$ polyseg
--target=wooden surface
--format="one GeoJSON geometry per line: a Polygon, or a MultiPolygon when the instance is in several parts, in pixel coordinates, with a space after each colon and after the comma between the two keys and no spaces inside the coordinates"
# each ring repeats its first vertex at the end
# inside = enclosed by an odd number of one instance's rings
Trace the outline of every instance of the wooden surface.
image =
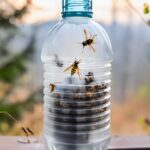
{"type": "MultiPolygon", "coordinates": [[[[114,136],[116,137],[112,137],[112,138],[109,150],[150,150],[150,136],[136,137],[120,137],[114,136]]],[[[39,138],[39,143],[23,144],[17,142],[17,139],[21,138],[19,137],[13,137],[1,136],[0,139],[0,150],[45,150],[42,138],[39,138]]]]}

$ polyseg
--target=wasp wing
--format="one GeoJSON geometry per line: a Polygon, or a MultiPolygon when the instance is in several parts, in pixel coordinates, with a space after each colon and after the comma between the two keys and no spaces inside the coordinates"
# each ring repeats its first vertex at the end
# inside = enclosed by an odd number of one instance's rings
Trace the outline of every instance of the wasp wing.
{"type": "Polygon", "coordinates": [[[68,67],[63,71],[65,72],[69,70],[74,66],[72,65],[68,67]]]}
{"type": "Polygon", "coordinates": [[[92,33],[90,32],[89,31],[90,35],[91,40],[93,37],[92,33]]]}
{"type": "Polygon", "coordinates": [[[95,54],[95,50],[93,46],[91,45],[89,45],[90,49],[92,49],[95,54]]]}
{"type": "Polygon", "coordinates": [[[88,40],[88,37],[87,32],[84,28],[84,32],[86,40],[88,40]]]}
{"type": "Polygon", "coordinates": [[[81,79],[81,75],[79,69],[77,69],[77,73],[79,77],[79,79],[81,79]]]}

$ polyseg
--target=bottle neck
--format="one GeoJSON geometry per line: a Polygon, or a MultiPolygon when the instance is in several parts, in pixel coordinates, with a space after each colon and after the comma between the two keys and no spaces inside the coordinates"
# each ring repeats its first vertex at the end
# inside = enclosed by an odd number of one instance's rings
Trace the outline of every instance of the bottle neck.
{"type": "Polygon", "coordinates": [[[88,17],[76,16],[78,17],[67,17],[63,18],[67,23],[80,24],[87,24],[88,23],[93,19],[88,17]]]}
{"type": "Polygon", "coordinates": [[[63,18],[70,17],[87,17],[92,18],[93,14],[92,9],[92,0],[62,0],[62,16],[63,18]]]}

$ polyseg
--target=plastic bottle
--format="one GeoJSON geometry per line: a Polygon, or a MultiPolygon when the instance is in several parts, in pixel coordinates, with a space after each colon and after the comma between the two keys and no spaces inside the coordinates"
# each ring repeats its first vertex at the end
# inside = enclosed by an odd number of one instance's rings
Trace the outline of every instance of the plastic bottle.
{"type": "Polygon", "coordinates": [[[113,57],[112,47],[109,39],[104,29],[97,23],[92,20],[92,0],[63,0],[62,5],[63,5],[62,20],[52,28],[49,32],[43,48],[41,58],[44,65],[44,135],[46,146],[48,150],[106,150],[110,140],[109,128],[110,130],[110,107],[111,75],[111,64],[113,57]]]}

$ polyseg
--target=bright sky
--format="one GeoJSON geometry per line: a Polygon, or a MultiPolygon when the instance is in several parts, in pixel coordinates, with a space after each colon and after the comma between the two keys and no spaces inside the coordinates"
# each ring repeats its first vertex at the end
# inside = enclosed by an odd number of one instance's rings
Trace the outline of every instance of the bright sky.
{"type": "MultiPolygon", "coordinates": [[[[129,13],[130,10],[132,13],[132,10],[130,9],[125,1],[126,0],[93,0],[93,5],[94,19],[97,20],[102,21],[107,23],[112,22],[112,1],[116,1],[117,3],[117,9],[120,10],[119,13],[117,11],[117,18],[121,18],[118,20],[122,21],[126,21],[126,18],[122,17],[123,14],[128,13],[129,13]]],[[[38,18],[42,21],[43,20],[59,20],[57,19],[61,18],[61,1],[63,0],[34,0],[34,3],[43,8],[44,8],[43,10],[38,12],[34,13],[33,18],[31,18],[28,20],[36,21],[37,17],[38,18]]],[[[131,0],[131,1],[138,10],[142,12],[141,13],[142,15],[143,7],[143,3],[145,2],[149,2],[150,4],[150,0],[131,0]]]]}

